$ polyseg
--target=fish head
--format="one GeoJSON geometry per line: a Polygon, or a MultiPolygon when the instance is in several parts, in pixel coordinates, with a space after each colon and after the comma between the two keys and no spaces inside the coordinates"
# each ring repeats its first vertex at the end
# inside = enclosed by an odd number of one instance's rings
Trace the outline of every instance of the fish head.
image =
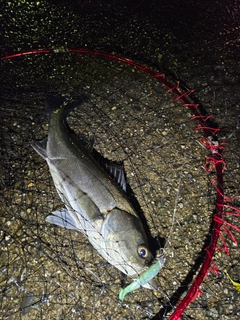
{"type": "MultiPolygon", "coordinates": [[[[102,234],[104,241],[104,246],[106,251],[105,258],[113,265],[127,275],[133,278],[137,276],[149,267],[153,260],[153,256],[149,248],[146,236],[142,225],[140,219],[136,216],[120,209],[116,208],[110,211],[104,221],[102,228],[102,234]]],[[[156,288],[156,284],[154,280],[150,283],[146,284],[145,287],[153,289],[156,288]]]]}

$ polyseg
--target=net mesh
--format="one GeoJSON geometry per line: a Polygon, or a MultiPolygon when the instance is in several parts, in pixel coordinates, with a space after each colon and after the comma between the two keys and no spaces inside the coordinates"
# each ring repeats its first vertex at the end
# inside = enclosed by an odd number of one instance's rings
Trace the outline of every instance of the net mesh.
{"type": "MultiPolygon", "coordinates": [[[[3,76],[7,79],[2,88],[1,111],[1,183],[2,205],[0,242],[1,246],[0,301],[3,319],[168,319],[186,294],[201,266],[213,231],[212,217],[215,209],[217,190],[213,182],[217,172],[208,157],[209,153],[201,128],[196,130],[196,121],[190,121],[191,111],[176,100],[157,79],[135,66],[116,59],[110,60],[103,56],[62,53],[25,56],[3,60],[3,76]],[[77,133],[94,139],[94,148],[111,161],[123,161],[128,181],[143,212],[152,237],[164,238],[167,257],[164,267],[156,278],[161,288],[153,291],[141,288],[128,295],[122,304],[117,298],[121,286],[130,283],[131,279],[123,277],[118,270],[101,258],[81,233],[54,226],[45,222],[46,216],[63,206],[55,189],[46,162],[32,149],[31,142],[45,138],[48,130],[45,103],[45,94],[65,94],[76,96],[83,94],[89,99],[69,115],[68,124],[77,133]],[[9,76],[7,67],[13,63],[15,72],[9,76]]],[[[239,123],[236,117],[236,99],[231,91],[232,101],[226,101],[220,92],[204,94],[204,87],[197,88],[196,92],[221,130],[218,134],[220,142],[227,141],[223,151],[223,157],[227,166],[223,173],[225,197],[224,219],[217,250],[209,271],[192,302],[183,313],[182,319],[228,319],[239,314],[239,294],[224,273],[226,269],[234,280],[239,280],[239,256],[237,247],[239,219],[239,150],[239,123]]]]}

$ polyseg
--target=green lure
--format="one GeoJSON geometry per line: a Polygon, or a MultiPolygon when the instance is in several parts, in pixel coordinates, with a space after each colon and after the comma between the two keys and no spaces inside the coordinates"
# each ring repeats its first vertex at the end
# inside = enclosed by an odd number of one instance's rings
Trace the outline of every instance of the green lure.
{"type": "Polygon", "coordinates": [[[162,255],[157,259],[155,263],[154,263],[145,271],[135,280],[125,288],[120,290],[119,295],[119,300],[123,301],[125,296],[129,293],[137,289],[147,283],[156,276],[163,266],[165,261],[165,255],[162,255]]]}
{"type": "Polygon", "coordinates": [[[240,292],[240,283],[233,281],[227,272],[226,270],[225,272],[226,274],[229,279],[235,288],[236,290],[240,292]]]}

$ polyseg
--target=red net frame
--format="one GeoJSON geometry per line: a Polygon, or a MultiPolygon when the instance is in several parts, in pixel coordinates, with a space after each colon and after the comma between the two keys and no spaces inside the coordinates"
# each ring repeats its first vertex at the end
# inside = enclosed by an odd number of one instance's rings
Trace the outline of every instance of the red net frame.
{"type": "Polygon", "coordinates": [[[167,93],[173,93],[173,102],[179,102],[180,106],[188,108],[192,114],[191,121],[196,121],[195,131],[202,131],[203,135],[198,142],[210,153],[206,157],[206,161],[204,168],[207,175],[211,172],[215,171],[215,177],[209,180],[216,189],[216,200],[215,209],[212,216],[212,237],[209,245],[203,249],[206,251],[204,260],[200,269],[192,284],[188,290],[183,300],[179,301],[173,313],[168,320],[180,320],[182,314],[189,304],[202,294],[200,287],[204,279],[212,269],[217,275],[218,269],[213,261],[213,257],[216,250],[224,251],[228,255],[230,254],[223,232],[236,244],[238,244],[230,229],[232,228],[240,232],[240,227],[234,225],[228,222],[224,219],[224,215],[231,215],[240,217],[240,210],[230,204],[234,197],[229,198],[224,195],[223,180],[223,172],[226,166],[222,153],[224,149],[225,142],[219,142],[217,138],[217,134],[221,129],[213,126],[209,120],[212,117],[208,115],[202,115],[199,110],[199,104],[191,101],[189,97],[195,90],[183,90],[180,85],[180,80],[173,84],[167,80],[165,74],[158,73],[146,66],[140,65],[132,60],[99,51],[84,49],[55,48],[57,49],[40,49],[17,53],[5,56],[1,58],[2,61],[28,55],[43,54],[71,53],[81,55],[92,55],[104,57],[110,60],[116,60],[135,67],[140,70],[147,73],[153,78],[164,85],[167,93]],[[217,243],[220,237],[223,243],[223,247],[218,247],[217,243]]]}

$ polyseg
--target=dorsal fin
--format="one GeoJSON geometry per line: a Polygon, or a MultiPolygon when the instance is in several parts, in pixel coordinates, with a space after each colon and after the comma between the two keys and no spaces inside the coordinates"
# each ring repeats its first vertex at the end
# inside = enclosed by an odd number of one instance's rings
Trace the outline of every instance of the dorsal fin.
{"type": "Polygon", "coordinates": [[[94,158],[99,164],[111,177],[121,188],[126,194],[127,184],[126,174],[125,174],[123,162],[111,161],[103,157],[98,151],[93,148],[92,150],[92,154],[94,158]]]}

